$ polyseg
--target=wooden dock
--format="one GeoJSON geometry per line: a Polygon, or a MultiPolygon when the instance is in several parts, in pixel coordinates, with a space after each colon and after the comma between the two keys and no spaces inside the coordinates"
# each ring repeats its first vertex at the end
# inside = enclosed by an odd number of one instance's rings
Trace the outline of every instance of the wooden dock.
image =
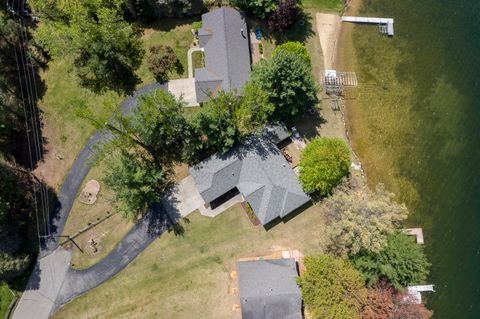
{"type": "Polygon", "coordinates": [[[424,292],[435,292],[434,287],[434,285],[420,285],[416,286],[408,286],[407,289],[407,293],[405,297],[404,298],[404,302],[416,304],[421,304],[422,302],[422,298],[421,293],[424,292]]]}
{"type": "Polygon", "coordinates": [[[379,25],[380,29],[382,33],[386,33],[389,37],[394,35],[394,19],[392,18],[388,18],[366,17],[360,17],[346,16],[342,16],[342,22],[362,23],[375,24],[379,25]]]}
{"type": "Polygon", "coordinates": [[[417,244],[424,244],[424,239],[423,232],[422,228],[409,228],[404,230],[406,234],[411,235],[416,237],[416,240],[417,244]]]}

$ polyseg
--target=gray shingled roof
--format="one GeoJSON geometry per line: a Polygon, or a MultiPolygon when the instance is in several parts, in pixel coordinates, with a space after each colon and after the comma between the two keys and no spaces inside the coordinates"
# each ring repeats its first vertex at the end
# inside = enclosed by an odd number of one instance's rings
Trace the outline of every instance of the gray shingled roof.
{"type": "Polygon", "coordinates": [[[251,68],[250,53],[248,38],[248,32],[245,20],[238,11],[232,8],[223,7],[202,15],[202,27],[198,33],[200,47],[204,48],[205,64],[204,68],[195,69],[195,80],[197,99],[198,102],[202,102],[208,99],[208,94],[214,94],[221,90],[228,91],[241,90],[244,84],[248,79],[251,68]]]}
{"type": "Polygon", "coordinates": [[[241,192],[253,210],[259,221],[264,225],[279,217],[284,217],[310,200],[309,196],[304,193],[296,175],[276,145],[264,136],[250,136],[245,144],[235,147],[224,155],[215,155],[204,161],[190,168],[190,172],[194,179],[200,194],[207,204],[235,187],[241,192]]]}
{"type": "Polygon", "coordinates": [[[296,283],[297,272],[295,259],[290,258],[287,259],[244,261],[237,262],[237,268],[242,316],[243,319],[302,319],[302,301],[300,288],[296,283]]]}

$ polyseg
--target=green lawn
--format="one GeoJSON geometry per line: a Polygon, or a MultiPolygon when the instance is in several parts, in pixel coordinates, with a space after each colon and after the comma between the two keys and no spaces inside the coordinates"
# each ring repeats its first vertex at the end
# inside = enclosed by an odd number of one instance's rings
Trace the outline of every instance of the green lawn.
{"type": "Polygon", "coordinates": [[[343,12],[344,7],[343,0],[303,0],[302,3],[304,8],[307,9],[313,9],[317,11],[331,11],[339,13],[343,12]]]}
{"type": "Polygon", "coordinates": [[[66,173],[71,166],[77,155],[87,140],[94,131],[93,127],[75,114],[75,108],[90,106],[97,114],[105,111],[105,102],[121,103],[122,97],[115,93],[96,94],[87,89],[81,87],[74,73],[72,62],[69,57],[49,62],[47,70],[43,72],[41,76],[46,86],[45,94],[38,104],[42,113],[43,125],[43,135],[46,140],[45,146],[47,150],[45,157],[45,162],[40,169],[42,174],[50,185],[58,189],[66,173]]]}
{"type": "Polygon", "coordinates": [[[191,31],[191,23],[196,20],[192,18],[192,19],[162,19],[154,23],[147,26],[142,37],[145,47],[147,53],[137,73],[141,79],[143,84],[155,82],[155,79],[149,70],[146,62],[146,58],[148,54],[148,49],[150,46],[159,44],[171,46],[174,50],[181,64],[181,68],[170,74],[170,79],[184,78],[188,77],[187,53],[193,41],[194,37],[191,31]]]}
{"type": "MultiPolygon", "coordinates": [[[[72,253],[72,258],[71,262],[76,269],[88,268],[104,258],[126,234],[133,225],[133,222],[128,221],[119,214],[114,214],[106,220],[84,233],[74,239],[75,243],[80,246],[81,252],[77,247],[71,243],[65,244],[65,247],[70,249],[72,253]],[[93,252],[89,243],[92,238],[97,244],[97,252],[93,252]]],[[[97,197],[97,201],[92,205],[83,204],[76,199],[67,220],[63,233],[63,235],[71,235],[88,225],[107,215],[107,212],[115,212],[113,207],[114,199],[114,195],[112,191],[105,187],[102,181],[105,166],[102,161],[93,167],[83,182],[80,191],[89,180],[94,179],[100,182],[100,191],[97,197]]]]}
{"type": "Polygon", "coordinates": [[[7,285],[3,283],[4,284],[0,284],[0,318],[4,318],[6,314],[11,301],[13,300],[13,296],[7,285]]]}
{"type": "Polygon", "coordinates": [[[325,245],[325,221],[323,212],[320,206],[313,206],[285,223],[280,223],[268,231],[260,226],[253,226],[239,204],[212,219],[194,213],[189,216],[189,223],[183,223],[185,230],[184,236],[176,236],[172,233],[164,234],[135,259],[128,267],[114,278],[67,305],[56,314],[55,318],[165,318],[240,318],[240,313],[231,310],[239,297],[231,292],[237,286],[237,282],[229,277],[231,271],[235,270],[235,261],[241,257],[265,254],[283,249],[297,249],[305,253],[320,252],[325,245]],[[106,300],[110,306],[105,307],[106,300]]]}
{"type": "Polygon", "coordinates": [[[196,68],[200,68],[204,67],[204,53],[200,51],[196,51],[192,53],[192,58],[193,70],[195,71],[196,68]]]}

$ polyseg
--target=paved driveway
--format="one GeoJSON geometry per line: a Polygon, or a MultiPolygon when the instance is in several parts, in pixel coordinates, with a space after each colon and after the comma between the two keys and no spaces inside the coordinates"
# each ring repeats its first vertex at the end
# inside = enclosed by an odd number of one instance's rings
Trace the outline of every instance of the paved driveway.
{"type": "MultiPolygon", "coordinates": [[[[189,177],[181,181],[177,187],[173,189],[165,199],[166,204],[153,207],[147,215],[142,218],[104,259],[87,270],[76,270],[69,268],[71,257],[70,253],[57,245],[56,240],[49,240],[43,244],[40,253],[35,269],[31,275],[25,291],[15,309],[13,318],[24,319],[28,318],[47,319],[57,309],[67,302],[106,281],[123,269],[142,251],[181,217],[186,216],[204,203],[196,189],[193,178],[189,177]],[[162,206],[168,209],[168,219],[162,206]]],[[[81,184],[90,169],[88,158],[96,155],[93,151],[95,145],[103,142],[111,136],[109,132],[95,132],[81,151],[67,175],[60,191],[52,216],[51,231],[52,235],[61,235],[66,221],[81,184]]],[[[184,80],[174,80],[164,84],[155,83],[144,86],[126,99],[121,105],[121,109],[124,114],[129,114],[135,106],[139,96],[157,89],[168,89],[173,94],[178,97],[183,94],[185,100],[191,102],[194,96],[196,101],[194,78],[184,80]]]]}
{"type": "Polygon", "coordinates": [[[69,269],[71,257],[70,253],[59,246],[55,251],[38,259],[29,281],[15,310],[12,317],[14,319],[41,318],[48,318],[55,307],[55,301],[63,283],[66,274],[69,269]]]}
{"type": "Polygon", "coordinates": [[[205,203],[201,197],[195,185],[194,180],[192,176],[188,176],[181,181],[166,193],[162,200],[162,204],[166,210],[169,215],[174,219],[179,216],[184,217],[203,206],[205,203]]]}
{"type": "Polygon", "coordinates": [[[199,105],[197,101],[195,86],[195,78],[187,78],[183,79],[169,80],[167,83],[167,87],[168,91],[174,95],[178,99],[182,98],[190,107],[199,105]]]}

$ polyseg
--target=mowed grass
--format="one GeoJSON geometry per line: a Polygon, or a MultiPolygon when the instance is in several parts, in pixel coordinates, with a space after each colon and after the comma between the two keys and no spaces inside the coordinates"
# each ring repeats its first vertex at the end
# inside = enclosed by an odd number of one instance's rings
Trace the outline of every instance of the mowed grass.
{"type": "Polygon", "coordinates": [[[13,300],[13,296],[9,289],[7,284],[1,282],[0,287],[0,318],[5,318],[7,311],[11,301],[13,300]]]}
{"type": "Polygon", "coordinates": [[[64,247],[68,248],[72,253],[72,258],[71,262],[73,268],[80,269],[87,268],[93,265],[106,256],[125,235],[134,224],[118,214],[114,214],[114,195],[112,191],[105,187],[102,181],[103,173],[105,169],[105,163],[101,162],[94,166],[84,180],[77,196],[89,180],[94,179],[100,182],[100,191],[97,197],[97,201],[93,205],[83,204],[76,198],[64,229],[63,235],[70,236],[92,223],[105,216],[110,212],[110,217],[74,239],[75,243],[81,248],[79,249],[72,243],[65,244],[64,247]],[[89,242],[93,238],[96,243],[98,251],[94,253],[89,242]]]}
{"type": "Polygon", "coordinates": [[[142,39],[146,53],[141,66],[137,71],[138,76],[141,78],[142,84],[146,84],[155,82],[155,78],[148,69],[148,65],[147,60],[149,47],[153,45],[164,45],[172,47],[182,67],[168,74],[170,79],[186,78],[188,74],[187,54],[188,50],[192,44],[194,37],[191,31],[191,23],[195,20],[191,18],[188,19],[163,19],[146,26],[142,36],[142,39]]]}
{"type": "MultiPolygon", "coordinates": [[[[72,258],[71,263],[73,268],[78,269],[83,269],[91,267],[102,259],[111,252],[116,245],[126,234],[130,230],[134,223],[126,219],[119,214],[114,214],[115,210],[114,206],[115,202],[113,192],[105,186],[102,180],[106,166],[103,161],[93,167],[83,182],[68,218],[63,235],[70,236],[92,223],[103,217],[108,215],[107,212],[111,213],[109,218],[74,239],[75,243],[80,247],[80,249],[70,242],[63,245],[72,252],[72,258]],[[78,200],[78,196],[85,185],[91,178],[99,181],[101,188],[97,197],[97,201],[92,205],[83,204],[78,200]],[[96,243],[98,251],[94,253],[89,242],[93,238],[96,243]]],[[[189,175],[187,164],[178,164],[174,166],[174,177],[178,182],[189,175]]]]}
{"type": "Polygon", "coordinates": [[[66,57],[49,62],[47,69],[41,75],[46,87],[45,93],[38,104],[41,111],[43,126],[42,134],[45,139],[45,147],[47,151],[45,155],[45,163],[39,165],[41,174],[50,185],[58,190],[67,172],[70,168],[80,150],[95,130],[87,121],[77,116],[76,108],[91,107],[95,113],[100,114],[106,110],[105,102],[109,102],[119,104],[122,98],[119,94],[111,92],[103,94],[96,94],[91,91],[80,86],[73,67],[73,62],[70,58],[66,57]]]}
{"type": "Polygon", "coordinates": [[[205,66],[204,59],[204,53],[200,51],[196,51],[192,53],[192,61],[194,73],[196,68],[201,68],[205,66]]]}
{"type": "Polygon", "coordinates": [[[236,205],[213,219],[201,216],[197,211],[189,216],[189,223],[181,223],[185,228],[184,236],[177,236],[172,233],[165,233],[136,258],[128,267],[112,279],[68,304],[56,313],[55,318],[236,318],[240,318],[240,312],[232,310],[233,305],[239,303],[238,296],[231,290],[238,287],[236,280],[230,277],[230,273],[235,270],[235,261],[241,257],[265,254],[283,249],[297,249],[306,254],[321,252],[325,245],[325,220],[322,208],[318,205],[312,206],[286,223],[281,223],[267,231],[261,226],[253,226],[240,205],[236,205]]]}
{"type": "Polygon", "coordinates": [[[330,11],[334,12],[339,13],[343,12],[344,8],[344,4],[343,0],[303,0],[302,3],[304,8],[308,10],[313,9],[311,10],[322,11],[330,11]]]}

